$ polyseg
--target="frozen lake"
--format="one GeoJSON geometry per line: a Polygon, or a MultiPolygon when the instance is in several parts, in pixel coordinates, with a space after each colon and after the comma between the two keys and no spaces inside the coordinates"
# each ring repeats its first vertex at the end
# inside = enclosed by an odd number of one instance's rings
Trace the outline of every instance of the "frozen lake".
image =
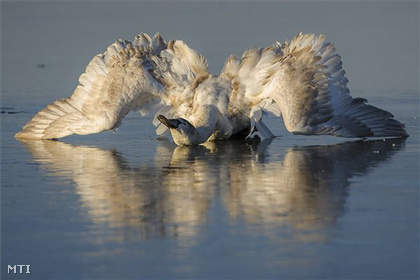
{"type": "Polygon", "coordinates": [[[419,274],[419,19],[419,4],[415,2],[397,3],[322,2],[244,3],[128,3],[18,3],[4,2],[1,7],[2,28],[1,159],[1,279],[134,279],[170,278],[375,279],[419,279],[419,274]],[[390,111],[405,124],[410,137],[404,140],[352,141],[330,137],[307,137],[290,135],[280,120],[270,116],[266,123],[279,138],[272,140],[227,141],[188,148],[177,147],[169,140],[156,139],[150,118],[142,118],[136,113],[129,113],[117,133],[69,137],[59,141],[17,141],[12,137],[36,112],[52,101],[70,95],[89,60],[118,38],[131,39],[140,32],[152,34],[159,31],[165,40],[181,39],[208,58],[211,73],[218,73],[230,53],[240,54],[250,46],[265,46],[301,33],[324,33],[335,45],[342,58],[352,96],[368,98],[369,103],[390,111]],[[8,274],[8,265],[30,265],[30,274],[8,274]]]}

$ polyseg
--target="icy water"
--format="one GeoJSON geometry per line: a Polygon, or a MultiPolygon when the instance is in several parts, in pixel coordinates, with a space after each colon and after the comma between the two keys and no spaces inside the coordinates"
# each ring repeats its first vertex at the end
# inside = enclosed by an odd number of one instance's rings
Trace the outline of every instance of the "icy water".
{"type": "Polygon", "coordinates": [[[417,2],[395,3],[314,2],[282,3],[119,3],[3,3],[1,7],[2,29],[1,158],[1,279],[139,279],[174,278],[371,279],[419,279],[419,6],[417,2]],[[181,38],[208,58],[211,72],[218,72],[229,53],[242,53],[248,46],[263,46],[292,37],[300,31],[325,34],[336,46],[342,57],[352,95],[368,98],[369,103],[388,110],[406,125],[410,138],[370,141],[358,141],[325,137],[292,136],[286,131],[279,119],[269,118],[267,124],[279,138],[272,140],[227,141],[188,148],[177,147],[169,140],[156,140],[150,118],[140,118],[135,112],[128,115],[117,133],[70,137],[59,141],[39,141],[19,142],[12,137],[37,111],[56,99],[68,96],[76,85],[78,77],[92,56],[101,52],[117,38],[132,38],[139,32],[160,32],[165,39],[181,38]],[[30,274],[8,273],[8,265],[30,265],[30,274]]]}

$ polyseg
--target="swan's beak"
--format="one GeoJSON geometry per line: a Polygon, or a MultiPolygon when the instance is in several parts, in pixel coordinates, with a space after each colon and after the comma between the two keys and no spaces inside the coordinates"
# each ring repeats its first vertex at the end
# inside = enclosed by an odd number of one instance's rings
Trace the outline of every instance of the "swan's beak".
{"type": "Polygon", "coordinates": [[[179,122],[178,120],[174,119],[168,119],[162,115],[158,115],[157,118],[160,122],[169,128],[178,128],[179,122]]]}

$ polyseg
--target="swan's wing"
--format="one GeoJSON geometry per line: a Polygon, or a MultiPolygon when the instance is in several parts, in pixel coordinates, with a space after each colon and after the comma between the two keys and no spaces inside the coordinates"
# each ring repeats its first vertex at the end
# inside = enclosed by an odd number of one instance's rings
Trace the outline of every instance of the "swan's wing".
{"type": "MultiPolygon", "coordinates": [[[[167,45],[158,33],[152,38],[145,34],[139,34],[133,42],[125,40],[119,40],[107,48],[105,52],[96,56],[92,59],[79,79],[79,84],[71,96],[54,102],[36,114],[15,137],[20,138],[43,139],[59,138],[74,134],[89,134],[96,133],[117,128],[126,114],[132,110],[139,110],[143,116],[153,111],[166,112],[166,117],[173,117],[180,106],[190,98],[189,94],[184,93],[189,86],[194,84],[196,79],[207,75],[207,64],[204,58],[181,41],[170,41],[167,45]]],[[[163,127],[158,129],[158,133],[164,133],[163,127]]],[[[159,123],[155,121],[155,126],[159,123]]]]}
{"type": "Polygon", "coordinates": [[[245,52],[241,59],[230,56],[221,74],[231,80],[233,90],[232,95],[234,104],[243,103],[237,106],[248,106],[250,111],[251,124],[255,123],[258,129],[269,135],[269,131],[261,121],[262,112],[266,111],[271,112],[278,116],[282,114],[286,128],[291,132],[298,134],[328,134],[347,137],[394,136],[407,136],[404,125],[394,119],[392,114],[384,110],[366,104],[367,100],[360,98],[352,98],[347,87],[347,81],[340,57],[336,52],[333,45],[324,41],[324,35],[317,36],[310,34],[300,34],[282,46],[279,42],[265,49],[251,49],[245,52]]]}

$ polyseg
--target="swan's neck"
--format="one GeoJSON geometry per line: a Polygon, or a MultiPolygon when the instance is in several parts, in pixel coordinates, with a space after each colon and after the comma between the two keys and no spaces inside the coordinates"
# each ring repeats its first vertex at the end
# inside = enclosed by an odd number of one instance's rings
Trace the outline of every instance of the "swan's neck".
{"type": "Polygon", "coordinates": [[[200,107],[194,117],[195,117],[193,123],[196,129],[198,137],[198,142],[203,143],[207,141],[207,140],[213,133],[219,120],[220,113],[216,106],[212,105],[199,106],[200,107]]]}

